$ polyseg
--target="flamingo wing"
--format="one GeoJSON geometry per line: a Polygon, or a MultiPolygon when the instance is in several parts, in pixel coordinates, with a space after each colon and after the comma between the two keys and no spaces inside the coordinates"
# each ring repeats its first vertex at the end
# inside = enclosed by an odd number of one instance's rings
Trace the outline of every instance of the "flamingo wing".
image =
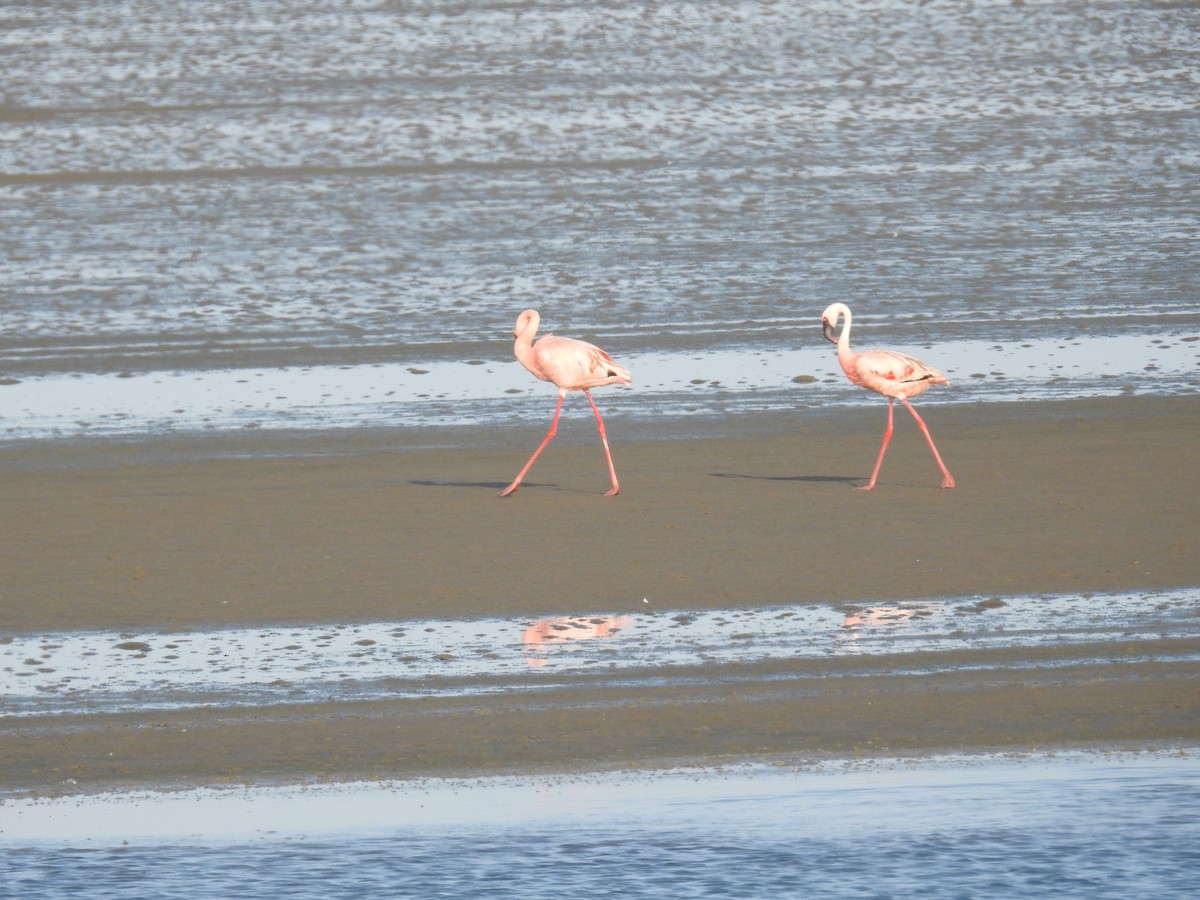
{"type": "Polygon", "coordinates": [[[924,390],[931,384],[948,384],[948,380],[943,373],[906,354],[889,350],[869,350],[858,354],[855,360],[855,370],[852,380],[859,385],[886,395],[895,397],[912,396],[924,390]]]}
{"type": "Polygon", "coordinates": [[[545,379],[567,390],[579,390],[617,383],[632,383],[628,370],[615,363],[607,352],[596,346],[582,340],[546,335],[536,342],[533,348],[537,364],[545,379]]]}

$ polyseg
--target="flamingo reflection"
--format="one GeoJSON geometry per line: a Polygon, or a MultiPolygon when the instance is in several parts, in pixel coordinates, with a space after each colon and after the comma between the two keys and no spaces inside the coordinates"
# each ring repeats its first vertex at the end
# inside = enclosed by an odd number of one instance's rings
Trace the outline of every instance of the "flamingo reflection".
{"type": "Polygon", "coordinates": [[[526,629],[523,636],[523,642],[529,665],[539,667],[546,664],[548,655],[546,651],[550,647],[571,641],[581,641],[612,637],[628,626],[633,618],[629,616],[581,616],[549,618],[537,621],[526,629]]]}
{"type": "Polygon", "coordinates": [[[868,607],[847,611],[844,618],[843,627],[850,629],[862,626],[871,627],[887,626],[905,623],[915,617],[928,615],[932,613],[932,607],[928,605],[918,605],[914,606],[888,606],[868,607]]]}
{"type": "Polygon", "coordinates": [[[845,612],[842,628],[838,635],[839,642],[845,650],[854,651],[860,638],[865,639],[870,632],[877,636],[902,636],[913,630],[917,622],[933,615],[945,605],[939,602],[929,603],[915,603],[873,606],[850,609],[845,612]]]}

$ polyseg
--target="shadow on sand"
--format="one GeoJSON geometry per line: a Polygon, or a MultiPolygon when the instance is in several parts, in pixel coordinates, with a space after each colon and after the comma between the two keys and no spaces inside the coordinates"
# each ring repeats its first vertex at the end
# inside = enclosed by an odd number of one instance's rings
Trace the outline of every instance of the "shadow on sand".
{"type": "MultiPolygon", "coordinates": [[[[508,486],[508,482],[472,481],[440,481],[428,479],[411,479],[409,483],[417,486],[432,487],[438,487],[490,489],[498,492],[508,486]]],[[[521,486],[527,486],[533,482],[521,486]]]]}
{"type": "Polygon", "coordinates": [[[828,483],[836,483],[853,484],[864,479],[857,476],[807,475],[784,476],[780,475],[754,475],[726,472],[713,472],[710,477],[721,478],[759,480],[787,482],[828,483]]]}

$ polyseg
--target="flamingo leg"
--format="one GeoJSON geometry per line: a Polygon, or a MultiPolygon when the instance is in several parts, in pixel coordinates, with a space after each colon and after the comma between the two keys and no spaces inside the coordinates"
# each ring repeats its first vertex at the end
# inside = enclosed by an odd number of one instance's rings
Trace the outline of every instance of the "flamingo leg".
{"type": "Polygon", "coordinates": [[[886,451],[894,430],[894,398],[888,397],[888,421],[881,446],[871,478],[867,484],[855,489],[859,490],[868,491],[874,488],[886,451]]]}
{"type": "Polygon", "coordinates": [[[497,495],[500,496],[507,496],[516,491],[537,458],[555,436],[559,419],[565,396],[565,392],[560,391],[553,419],[548,433],[511,484],[497,495]]]}
{"type": "Polygon", "coordinates": [[[590,404],[594,413],[609,469],[612,486],[610,491],[606,492],[605,496],[613,496],[619,494],[619,485],[607,439],[605,427],[600,413],[589,391],[585,389],[584,393],[590,404]]]}
{"type": "Polygon", "coordinates": [[[935,445],[931,435],[924,421],[909,401],[905,398],[901,398],[904,403],[916,420],[930,447],[935,459],[943,474],[942,488],[954,488],[956,483],[944,463],[935,445]]]}

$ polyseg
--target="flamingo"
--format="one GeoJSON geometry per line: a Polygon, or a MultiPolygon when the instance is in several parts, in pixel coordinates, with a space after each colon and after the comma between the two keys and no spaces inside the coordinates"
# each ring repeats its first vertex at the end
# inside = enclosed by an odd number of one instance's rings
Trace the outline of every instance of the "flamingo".
{"type": "Polygon", "coordinates": [[[832,303],[822,313],[824,336],[837,345],[838,360],[851,383],[885,395],[888,399],[888,422],[874,470],[868,483],[857,489],[867,491],[873,489],[893,431],[893,411],[895,399],[900,399],[912,414],[924,435],[943,474],[942,488],[955,488],[955,481],[942,460],[926,425],[909,400],[932,385],[950,383],[943,373],[908,355],[890,350],[867,350],[857,354],[851,351],[849,344],[852,318],[850,309],[844,303],[832,303]],[[844,319],[844,324],[839,334],[835,335],[839,319],[844,319]]]}
{"type": "Polygon", "coordinates": [[[533,339],[540,324],[540,314],[530,308],[519,315],[514,328],[514,353],[519,362],[538,379],[555,384],[558,388],[558,401],[549,432],[512,483],[498,494],[503,497],[515,492],[539,455],[554,437],[566,394],[570,391],[582,390],[594,413],[607,461],[612,486],[605,496],[613,496],[619,494],[619,486],[601,415],[590,393],[591,388],[614,384],[633,384],[628,370],[614,362],[607,352],[585,341],[546,334],[533,344],[533,339]]]}

